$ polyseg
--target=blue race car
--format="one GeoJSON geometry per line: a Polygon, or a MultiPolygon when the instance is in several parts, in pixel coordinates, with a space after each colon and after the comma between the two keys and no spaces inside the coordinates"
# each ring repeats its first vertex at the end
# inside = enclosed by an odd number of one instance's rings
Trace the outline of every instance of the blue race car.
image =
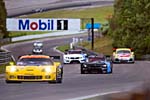
{"type": "Polygon", "coordinates": [[[108,74],[108,73],[112,73],[113,69],[113,65],[110,59],[110,61],[104,56],[92,55],[90,56],[89,56],[86,62],[81,64],[81,74],[91,73],[94,72],[108,74]]]}

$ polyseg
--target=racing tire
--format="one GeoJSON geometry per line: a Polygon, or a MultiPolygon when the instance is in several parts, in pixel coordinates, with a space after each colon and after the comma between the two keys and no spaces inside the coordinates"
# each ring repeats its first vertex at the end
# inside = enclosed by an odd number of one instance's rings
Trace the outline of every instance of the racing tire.
{"type": "Polygon", "coordinates": [[[61,71],[60,76],[62,77],[59,77],[57,76],[58,72],[56,75],[56,83],[62,83],[63,72],[63,68],[61,68],[61,71]]]}
{"type": "Polygon", "coordinates": [[[62,78],[58,78],[56,81],[56,83],[62,83],[62,78]]]}
{"type": "Polygon", "coordinates": [[[130,63],[133,64],[136,62],[134,61],[132,62],[130,63]]]}
{"type": "Polygon", "coordinates": [[[62,78],[58,78],[54,81],[48,81],[49,84],[58,83],[62,83],[62,78]]]}
{"type": "Polygon", "coordinates": [[[56,75],[56,80],[54,81],[48,81],[48,83],[62,83],[63,72],[63,68],[61,74],[61,78],[58,78],[57,73],[56,75]]]}
{"type": "Polygon", "coordinates": [[[85,74],[85,72],[81,66],[80,72],[81,70],[81,74],[85,74]]]}
{"type": "Polygon", "coordinates": [[[65,65],[68,63],[63,63],[65,65]]]}
{"type": "Polygon", "coordinates": [[[58,83],[62,83],[62,78],[63,74],[61,72],[61,78],[58,78],[58,76],[55,82],[58,83]]]}

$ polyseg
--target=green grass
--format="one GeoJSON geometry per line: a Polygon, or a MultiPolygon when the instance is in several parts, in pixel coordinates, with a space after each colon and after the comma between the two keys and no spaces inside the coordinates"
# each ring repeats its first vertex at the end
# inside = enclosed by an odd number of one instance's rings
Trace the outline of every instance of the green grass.
{"type": "MultiPolygon", "coordinates": [[[[92,50],[98,53],[102,53],[106,55],[112,55],[113,52],[112,47],[113,49],[112,45],[112,41],[113,41],[110,37],[106,36],[102,38],[96,38],[94,44],[94,50],[92,50]]],[[[91,50],[91,42],[82,42],[84,43],[80,44],[79,45],[91,50]]],[[[67,49],[69,49],[69,45],[63,45],[58,47],[57,48],[57,49],[63,52],[67,49]]]]}
{"type": "MultiPolygon", "coordinates": [[[[102,38],[96,38],[94,42],[94,50],[93,51],[100,53],[102,53],[106,55],[112,55],[112,51],[113,53],[112,48],[113,48],[112,45],[112,41],[113,41],[110,37],[106,36],[102,38]]],[[[86,48],[91,50],[91,43],[89,42],[84,42],[83,44],[82,42],[82,46],[86,48]]]]}
{"type": "Polygon", "coordinates": [[[71,47],[67,44],[65,45],[63,45],[56,48],[62,52],[66,52],[64,51],[70,48],[71,47]]]}
{"type": "Polygon", "coordinates": [[[108,16],[112,14],[113,14],[113,6],[107,6],[105,7],[99,7],[93,8],[79,9],[59,10],[55,10],[41,13],[37,13],[35,14],[29,15],[23,18],[29,17],[27,18],[94,18],[96,23],[97,22],[103,23],[107,21],[106,18],[108,16]]]}

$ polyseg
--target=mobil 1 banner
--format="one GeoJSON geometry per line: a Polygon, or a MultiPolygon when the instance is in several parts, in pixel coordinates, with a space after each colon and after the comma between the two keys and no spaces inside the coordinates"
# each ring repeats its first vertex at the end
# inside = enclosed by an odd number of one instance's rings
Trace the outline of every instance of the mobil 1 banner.
{"type": "Polygon", "coordinates": [[[80,25],[81,27],[80,22],[81,24],[80,19],[62,19],[60,18],[56,19],[50,18],[52,19],[46,18],[22,18],[24,19],[18,18],[7,18],[7,30],[10,31],[51,31],[64,30],[75,31],[79,31],[80,29],[80,25]]]}

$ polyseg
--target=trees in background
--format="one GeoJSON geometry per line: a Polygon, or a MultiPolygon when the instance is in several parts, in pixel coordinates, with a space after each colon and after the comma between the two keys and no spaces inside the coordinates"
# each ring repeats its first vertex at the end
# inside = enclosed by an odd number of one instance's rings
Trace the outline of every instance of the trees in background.
{"type": "Polygon", "coordinates": [[[111,20],[110,21],[110,28],[109,33],[112,37],[114,39],[113,42],[113,46],[116,47],[130,47],[134,48],[135,52],[138,54],[150,54],[150,1],[148,0],[115,0],[114,7],[114,14],[111,20]]]}
{"type": "Polygon", "coordinates": [[[0,0],[0,38],[3,38],[8,37],[8,33],[6,27],[6,22],[7,14],[4,1],[2,0],[0,0]]]}

